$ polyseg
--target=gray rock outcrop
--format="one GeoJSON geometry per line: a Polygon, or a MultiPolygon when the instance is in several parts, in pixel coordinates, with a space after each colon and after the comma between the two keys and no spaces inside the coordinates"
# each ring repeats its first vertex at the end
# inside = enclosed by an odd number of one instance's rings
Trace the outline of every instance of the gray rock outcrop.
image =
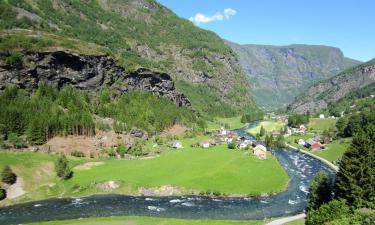
{"type": "Polygon", "coordinates": [[[165,73],[154,72],[146,69],[139,69],[131,73],[127,73],[111,58],[107,56],[77,55],[63,51],[56,51],[52,52],[32,52],[24,53],[23,56],[11,64],[7,62],[8,55],[4,53],[0,54],[0,90],[4,89],[9,85],[15,85],[21,88],[28,89],[36,89],[39,85],[44,84],[50,85],[59,88],[70,85],[78,89],[96,92],[100,90],[104,85],[115,89],[123,93],[131,91],[142,91],[151,93],[157,96],[166,98],[174,102],[179,106],[191,106],[189,99],[182,94],[178,93],[171,77],[165,73]]]}

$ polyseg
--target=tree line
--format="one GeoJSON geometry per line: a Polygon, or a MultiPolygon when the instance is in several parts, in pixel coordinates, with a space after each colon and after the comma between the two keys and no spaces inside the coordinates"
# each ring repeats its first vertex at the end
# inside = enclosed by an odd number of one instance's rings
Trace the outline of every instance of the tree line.
{"type": "Polygon", "coordinates": [[[134,127],[148,131],[150,133],[157,133],[177,122],[199,129],[204,126],[204,122],[197,117],[194,112],[186,108],[178,107],[173,103],[165,99],[156,97],[147,93],[128,93],[120,95],[108,92],[108,89],[101,91],[98,96],[87,93],[76,89],[72,87],[67,87],[60,89],[45,85],[40,85],[37,90],[30,94],[25,90],[13,86],[7,87],[4,91],[0,92],[0,147],[7,148],[22,148],[29,144],[38,145],[45,143],[51,138],[57,135],[82,135],[91,136],[95,134],[95,129],[97,126],[94,121],[94,116],[97,115],[101,117],[112,117],[115,121],[114,128],[117,132],[128,131],[134,127]]]}
{"type": "Polygon", "coordinates": [[[316,175],[311,185],[308,200],[307,217],[306,224],[310,225],[329,224],[366,224],[370,225],[375,223],[375,129],[374,116],[370,113],[362,113],[360,114],[355,114],[349,118],[345,126],[338,124],[341,129],[341,134],[353,136],[352,144],[349,149],[345,152],[339,165],[339,172],[337,173],[335,181],[331,180],[327,174],[321,172],[316,175]]]}

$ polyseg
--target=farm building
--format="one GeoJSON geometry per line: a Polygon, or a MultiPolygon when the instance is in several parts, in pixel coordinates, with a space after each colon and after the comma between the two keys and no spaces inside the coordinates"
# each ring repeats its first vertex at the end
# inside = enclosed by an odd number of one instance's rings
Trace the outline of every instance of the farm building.
{"type": "Polygon", "coordinates": [[[321,144],[317,142],[315,143],[312,145],[311,146],[312,151],[313,150],[317,150],[321,148],[321,144]]]}
{"type": "Polygon", "coordinates": [[[209,148],[210,146],[210,142],[208,141],[202,141],[200,145],[201,145],[201,147],[205,148],[209,148]]]}
{"type": "Polygon", "coordinates": [[[258,157],[260,159],[266,159],[267,157],[267,150],[265,146],[260,144],[258,144],[253,150],[254,155],[258,157]]]}
{"type": "Polygon", "coordinates": [[[179,149],[183,147],[181,142],[177,141],[176,141],[172,143],[172,148],[179,149]]]}

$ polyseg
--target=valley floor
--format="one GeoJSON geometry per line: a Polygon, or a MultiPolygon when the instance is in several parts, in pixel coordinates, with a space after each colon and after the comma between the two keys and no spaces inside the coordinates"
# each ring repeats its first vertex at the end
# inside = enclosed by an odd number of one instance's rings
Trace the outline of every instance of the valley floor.
{"type": "MultiPolygon", "coordinates": [[[[24,183],[22,187],[26,194],[17,198],[0,201],[0,206],[55,197],[77,197],[95,194],[111,193],[131,195],[146,195],[155,196],[191,194],[196,195],[257,196],[277,193],[287,189],[289,178],[274,156],[269,155],[266,160],[260,160],[249,151],[231,150],[226,145],[220,145],[204,149],[192,145],[208,139],[207,135],[193,138],[180,138],[183,148],[177,150],[168,148],[159,155],[147,158],[129,160],[119,159],[97,159],[79,158],[68,156],[74,172],[73,178],[63,182],[55,176],[54,163],[57,157],[56,155],[43,153],[0,151],[0,169],[9,164],[17,175],[22,178],[24,183]]],[[[238,127],[244,125],[239,122],[240,118],[235,118],[224,121],[238,127]]],[[[147,148],[154,148],[156,144],[151,141],[147,144],[147,148]]],[[[211,126],[220,127],[223,122],[217,121],[211,126]]]]}

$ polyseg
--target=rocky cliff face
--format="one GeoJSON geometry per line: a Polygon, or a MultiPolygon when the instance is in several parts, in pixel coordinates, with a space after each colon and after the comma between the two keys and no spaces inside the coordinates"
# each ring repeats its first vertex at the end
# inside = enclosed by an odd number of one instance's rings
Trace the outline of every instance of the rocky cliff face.
{"type": "Polygon", "coordinates": [[[7,59],[11,56],[4,54],[0,54],[0,90],[5,88],[8,85],[16,85],[22,88],[29,89],[35,89],[41,84],[46,84],[60,88],[70,85],[82,90],[98,92],[104,85],[114,88],[122,93],[130,91],[140,91],[149,92],[157,96],[164,97],[174,102],[179,106],[191,106],[190,102],[184,95],[177,92],[173,80],[168,74],[155,72],[144,69],[140,69],[130,73],[125,73],[123,68],[117,65],[113,59],[107,56],[95,56],[74,54],[63,51],[57,51],[53,52],[32,52],[26,53],[10,64],[7,59]]]}
{"type": "Polygon", "coordinates": [[[290,111],[298,113],[315,112],[319,111],[327,106],[328,104],[336,102],[351,92],[374,83],[375,81],[375,59],[369,62],[343,72],[325,81],[319,83],[309,88],[304,94],[299,97],[290,105],[287,107],[290,111]]]}
{"type": "Polygon", "coordinates": [[[240,45],[228,42],[229,44],[239,57],[240,62],[253,84],[253,90],[257,103],[266,108],[273,108],[282,107],[292,102],[294,98],[305,91],[310,86],[315,83],[329,78],[348,68],[359,64],[359,62],[344,57],[342,52],[337,48],[322,46],[296,45],[284,46],[250,45],[240,45]]]}

